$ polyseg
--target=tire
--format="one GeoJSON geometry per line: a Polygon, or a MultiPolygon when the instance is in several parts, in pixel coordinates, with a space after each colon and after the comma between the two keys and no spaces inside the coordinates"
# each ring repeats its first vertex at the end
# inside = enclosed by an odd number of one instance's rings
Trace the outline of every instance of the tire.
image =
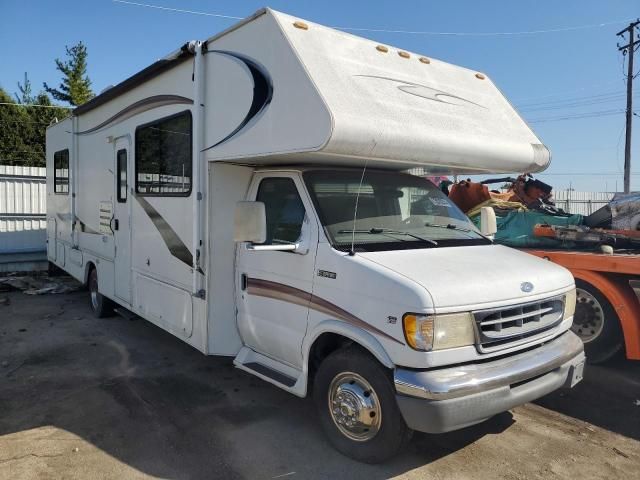
{"type": "Polygon", "coordinates": [[[89,296],[89,302],[93,315],[97,318],[105,318],[113,315],[113,302],[98,292],[98,276],[96,268],[92,268],[89,274],[88,284],[89,296]]]}
{"type": "Polygon", "coordinates": [[[581,280],[576,280],[577,294],[576,310],[572,330],[583,340],[587,362],[591,364],[602,363],[616,355],[623,348],[623,335],[618,316],[609,301],[602,295],[600,291],[590,284],[581,280]]]}
{"type": "Polygon", "coordinates": [[[313,394],[323,428],[331,444],[340,452],[346,456],[359,461],[372,464],[383,462],[397,454],[410,438],[412,432],[407,426],[401,414],[396,401],[394,389],[389,371],[361,348],[349,347],[333,352],[321,363],[315,377],[313,394]]]}

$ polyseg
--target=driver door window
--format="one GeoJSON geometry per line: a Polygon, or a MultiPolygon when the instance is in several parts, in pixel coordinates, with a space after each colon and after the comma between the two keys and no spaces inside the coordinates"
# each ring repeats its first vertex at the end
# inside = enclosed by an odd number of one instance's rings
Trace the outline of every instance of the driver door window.
{"type": "Polygon", "coordinates": [[[256,200],[265,203],[267,231],[267,237],[264,245],[271,245],[295,243],[300,237],[305,214],[305,210],[294,181],[290,178],[268,178],[261,181],[258,191],[256,200]]]}

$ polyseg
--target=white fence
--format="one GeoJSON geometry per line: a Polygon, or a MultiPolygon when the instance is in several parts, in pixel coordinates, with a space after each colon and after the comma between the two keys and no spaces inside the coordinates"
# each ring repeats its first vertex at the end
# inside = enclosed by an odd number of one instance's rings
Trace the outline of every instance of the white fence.
{"type": "Polygon", "coordinates": [[[4,254],[16,254],[46,251],[46,169],[38,167],[4,166],[0,164],[0,256],[4,254]]]}
{"type": "Polygon", "coordinates": [[[604,192],[579,192],[571,190],[553,190],[553,197],[557,207],[561,208],[567,212],[573,214],[589,215],[609,203],[616,193],[604,192]]]}

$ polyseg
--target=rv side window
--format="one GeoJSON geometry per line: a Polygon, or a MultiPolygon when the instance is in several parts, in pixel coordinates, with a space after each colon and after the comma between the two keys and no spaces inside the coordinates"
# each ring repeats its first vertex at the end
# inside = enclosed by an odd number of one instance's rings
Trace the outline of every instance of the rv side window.
{"type": "Polygon", "coordinates": [[[127,198],[127,151],[124,149],[122,149],[117,152],[117,201],[121,203],[126,202],[127,198]]]}
{"type": "Polygon", "coordinates": [[[69,192],[69,150],[65,149],[54,153],[54,193],[67,195],[69,192]]]}
{"type": "Polygon", "coordinates": [[[296,242],[300,236],[305,213],[304,207],[294,182],[291,178],[266,178],[260,183],[256,200],[264,203],[265,207],[267,231],[267,238],[264,244],[284,244],[296,242]]]}
{"type": "Polygon", "coordinates": [[[155,121],[137,128],[135,136],[135,166],[136,192],[143,195],[168,196],[189,196],[191,189],[192,167],[192,118],[190,110],[155,121]]]}

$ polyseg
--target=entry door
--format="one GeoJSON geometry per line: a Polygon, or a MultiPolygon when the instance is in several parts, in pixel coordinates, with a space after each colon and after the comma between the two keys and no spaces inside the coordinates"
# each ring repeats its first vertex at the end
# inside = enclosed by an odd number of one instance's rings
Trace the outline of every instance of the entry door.
{"type": "Polygon", "coordinates": [[[301,344],[306,332],[318,237],[318,227],[311,213],[311,204],[302,187],[301,179],[295,174],[260,174],[254,180],[249,198],[265,203],[267,226],[267,245],[276,245],[304,239],[309,248],[305,254],[288,251],[259,251],[247,249],[247,244],[240,244],[237,253],[238,328],[244,344],[254,350],[296,368],[302,368],[301,344]]]}
{"type": "Polygon", "coordinates": [[[131,303],[131,244],[130,213],[129,170],[130,161],[129,157],[130,147],[128,139],[120,139],[116,142],[115,157],[115,200],[114,216],[111,225],[113,231],[116,250],[115,257],[115,295],[129,304],[131,303]]]}

